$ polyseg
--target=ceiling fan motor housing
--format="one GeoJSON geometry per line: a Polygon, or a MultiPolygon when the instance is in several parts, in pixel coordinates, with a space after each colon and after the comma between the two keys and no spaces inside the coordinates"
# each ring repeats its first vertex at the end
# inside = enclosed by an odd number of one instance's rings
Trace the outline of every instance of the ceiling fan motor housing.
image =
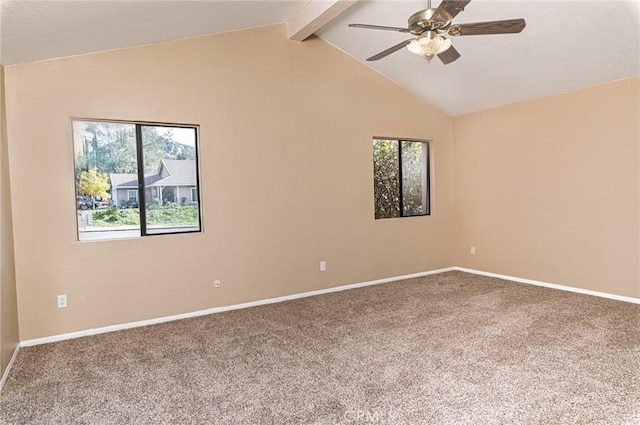
{"type": "Polygon", "coordinates": [[[435,9],[425,9],[411,15],[408,21],[408,27],[411,33],[415,35],[419,35],[426,31],[437,31],[446,29],[451,23],[452,17],[448,12],[435,9]]]}

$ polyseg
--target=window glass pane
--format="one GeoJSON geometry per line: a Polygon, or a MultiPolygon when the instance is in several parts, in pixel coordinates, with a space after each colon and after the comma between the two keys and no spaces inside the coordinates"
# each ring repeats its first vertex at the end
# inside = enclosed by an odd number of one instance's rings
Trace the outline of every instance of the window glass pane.
{"type": "Polygon", "coordinates": [[[143,125],[141,129],[145,180],[145,201],[146,233],[151,234],[199,231],[200,227],[199,207],[197,203],[198,179],[196,149],[196,128],[143,125]],[[193,191],[197,194],[194,200],[193,191]]]}
{"type": "Polygon", "coordinates": [[[400,202],[399,193],[400,189],[399,180],[398,140],[382,140],[374,139],[373,144],[374,184],[375,210],[375,219],[400,217],[400,202]]]}
{"type": "Polygon", "coordinates": [[[426,142],[401,141],[402,186],[402,215],[406,216],[423,215],[428,214],[428,194],[427,190],[428,178],[427,168],[428,160],[428,146],[426,142]]]}
{"type": "Polygon", "coordinates": [[[140,227],[137,201],[131,199],[130,191],[137,195],[137,164],[136,157],[135,124],[81,121],[73,121],[73,134],[75,165],[76,204],[79,240],[105,239],[140,236],[140,227]]]}

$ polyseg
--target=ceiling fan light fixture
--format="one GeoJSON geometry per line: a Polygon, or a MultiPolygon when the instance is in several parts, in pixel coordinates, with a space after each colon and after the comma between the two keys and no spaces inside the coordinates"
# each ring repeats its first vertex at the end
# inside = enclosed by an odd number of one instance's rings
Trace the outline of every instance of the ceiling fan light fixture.
{"type": "Polygon", "coordinates": [[[424,58],[429,61],[435,56],[445,51],[451,47],[451,40],[445,38],[432,31],[427,31],[416,39],[412,40],[408,45],[408,50],[424,58]]]}

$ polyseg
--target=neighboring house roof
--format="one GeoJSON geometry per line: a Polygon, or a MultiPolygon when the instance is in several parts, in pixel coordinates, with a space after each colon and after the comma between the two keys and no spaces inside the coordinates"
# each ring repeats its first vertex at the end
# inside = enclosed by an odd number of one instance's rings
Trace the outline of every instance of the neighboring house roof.
{"type": "Polygon", "coordinates": [[[137,175],[133,174],[110,174],[111,186],[113,188],[137,188],[138,184],[137,175]]]}
{"type": "MultiPolygon", "coordinates": [[[[169,172],[170,176],[153,183],[154,185],[171,186],[196,186],[196,175],[195,160],[162,160],[160,167],[165,167],[165,170],[169,172]]],[[[159,170],[158,175],[161,175],[161,170],[159,170]]]]}
{"type": "MultiPolygon", "coordinates": [[[[162,160],[157,173],[145,175],[145,187],[170,186],[196,186],[196,169],[194,160],[162,160]],[[163,169],[168,175],[163,179],[163,169]]],[[[113,189],[122,188],[129,188],[138,189],[138,179],[136,174],[119,174],[115,173],[110,175],[111,185],[113,189]]]]}

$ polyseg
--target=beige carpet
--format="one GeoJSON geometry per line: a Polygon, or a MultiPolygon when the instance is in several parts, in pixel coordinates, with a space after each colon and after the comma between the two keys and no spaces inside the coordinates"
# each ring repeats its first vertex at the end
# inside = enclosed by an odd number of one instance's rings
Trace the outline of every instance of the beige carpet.
{"type": "Polygon", "coordinates": [[[432,276],[203,317],[22,349],[0,397],[0,421],[4,424],[575,424],[640,424],[640,306],[455,272],[432,276]]]}

